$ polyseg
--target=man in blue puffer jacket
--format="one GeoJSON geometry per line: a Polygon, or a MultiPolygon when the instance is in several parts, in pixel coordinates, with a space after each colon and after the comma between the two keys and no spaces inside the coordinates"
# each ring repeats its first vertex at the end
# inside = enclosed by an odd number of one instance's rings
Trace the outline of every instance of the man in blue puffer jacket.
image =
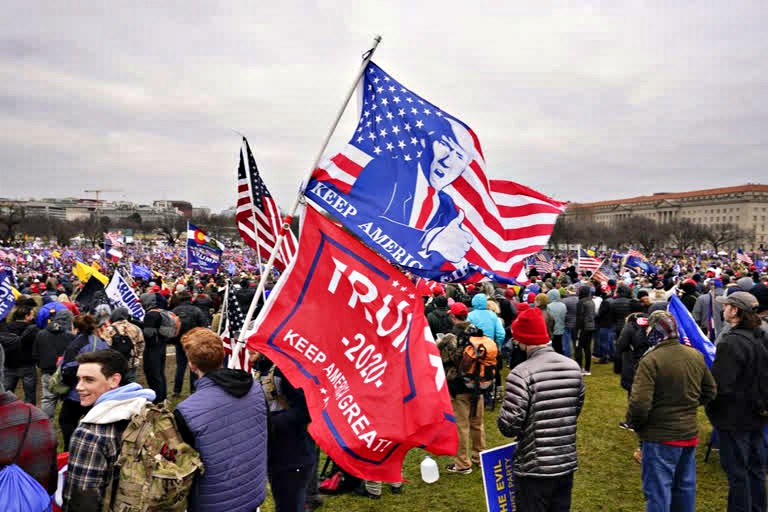
{"type": "Polygon", "coordinates": [[[472,305],[473,309],[468,315],[467,320],[476,327],[482,330],[484,335],[494,340],[498,344],[499,350],[504,340],[505,334],[503,324],[498,316],[487,308],[488,299],[486,295],[482,293],[478,293],[472,299],[472,305]]]}
{"type": "Polygon", "coordinates": [[[179,432],[184,440],[198,450],[206,471],[197,477],[190,492],[187,510],[191,512],[222,511],[235,512],[251,512],[256,510],[266,497],[267,468],[267,402],[261,386],[255,383],[251,375],[243,371],[222,368],[224,353],[221,338],[208,329],[199,327],[190,330],[181,339],[190,370],[197,374],[196,391],[179,404],[174,414],[179,432]]]}

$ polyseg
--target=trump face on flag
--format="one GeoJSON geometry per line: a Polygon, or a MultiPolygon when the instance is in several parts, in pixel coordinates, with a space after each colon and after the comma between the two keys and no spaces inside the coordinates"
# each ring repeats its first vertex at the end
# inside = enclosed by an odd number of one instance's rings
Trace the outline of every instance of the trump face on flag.
{"type": "Polygon", "coordinates": [[[469,126],[406,88],[373,63],[368,63],[361,85],[360,117],[354,134],[342,151],[319,165],[308,184],[304,194],[333,216],[368,245],[398,265],[422,277],[438,280],[465,280],[477,273],[507,282],[519,275],[527,256],[539,250],[547,241],[557,216],[563,209],[563,204],[513,182],[487,179],[484,158],[479,140],[469,126]]]}
{"type": "Polygon", "coordinates": [[[465,172],[476,153],[472,145],[472,139],[467,130],[458,122],[443,118],[436,129],[429,132],[428,137],[415,139],[417,149],[411,160],[405,163],[396,180],[392,180],[392,164],[385,159],[374,160],[361,173],[350,194],[371,195],[378,193],[382,199],[377,205],[382,210],[377,213],[381,225],[387,226],[388,231],[401,232],[409,227],[418,243],[418,256],[429,261],[442,260],[457,264],[463,259],[474,239],[470,232],[461,226],[465,216],[456,205],[447,188],[465,172]]]}

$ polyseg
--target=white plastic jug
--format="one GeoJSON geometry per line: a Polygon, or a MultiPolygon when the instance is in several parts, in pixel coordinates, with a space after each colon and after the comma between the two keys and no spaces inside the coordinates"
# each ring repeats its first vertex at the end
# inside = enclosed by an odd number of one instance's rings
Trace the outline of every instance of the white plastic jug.
{"type": "Polygon", "coordinates": [[[437,464],[435,460],[428,456],[426,456],[422,462],[420,466],[421,474],[423,481],[429,484],[436,482],[439,478],[439,469],[437,464]]]}

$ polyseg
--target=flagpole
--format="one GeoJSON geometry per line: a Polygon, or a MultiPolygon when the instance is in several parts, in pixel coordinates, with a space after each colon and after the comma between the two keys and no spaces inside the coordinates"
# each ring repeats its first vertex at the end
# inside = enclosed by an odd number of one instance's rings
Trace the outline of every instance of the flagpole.
{"type": "MultiPolygon", "coordinates": [[[[245,136],[241,134],[242,138],[241,147],[241,157],[243,160],[245,166],[249,165],[248,161],[247,140],[245,136]]],[[[257,235],[255,238],[257,258],[260,272],[260,280],[261,278],[261,272],[263,271],[262,262],[259,245],[260,245],[259,238],[257,235]]],[[[254,208],[251,208],[251,218],[254,229],[254,232],[258,231],[254,208]]],[[[249,193],[253,198],[253,192],[251,189],[251,179],[248,179],[248,185],[249,193]]],[[[266,290],[262,290],[263,301],[266,301],[266,290]]],[[[258,296],[255,293],[254,298],[258,296]]]]}
{"type": "Polygon", "coordinates": [[[184,273],[186,277],[187,270],[189,269],[189,262],[188,258],[189,254],[188,252],[189,234],[189,219],[187,222],[187,226],[185,236],[184,238],[185,242],[185,268],[184,273]]]}
{"type": "Polygon", "coordinates": [[[222,306],[221,311],[221,317],[218,325],[216,335],[220,336],[223,330],[224,318],[227,313],[229,293],[230,291],[230,281],[228,278],[226,285],[222,306]]]}
{"type": "Polygon", "coordinates": [[[364,58],[346,95],[312,165],[308,171],[306,179],[302,181],[302,188],[299,192],[293,205],[287,216],[283,220],[280,232],[260,279],[259,284],[250,305],[241,330],[238,337],[238,342],[242,342],[248,329],[258,302],[258,297],[265,292],[266,277],[270,274],[274,262],[282,244],[285,234],[290,227],[291,221],[303,200],[305,187],[320,162],[348,104],[377,48],[382,39],[381,35],[375,35],[371,48],[364,54],[364,58]]]}

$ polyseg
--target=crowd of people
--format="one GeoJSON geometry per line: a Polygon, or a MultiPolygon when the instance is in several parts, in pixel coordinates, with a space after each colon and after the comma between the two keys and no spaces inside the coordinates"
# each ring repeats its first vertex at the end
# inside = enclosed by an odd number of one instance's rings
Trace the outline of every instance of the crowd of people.
{"type": "MultiPolygon", "coordinates": [[[[483,415],[499,401],[498,428],[502,434],[519,440],[514,465],[518,510],[569,510],[574,471],[579,467],[576,447],[577,421],[585,399],[585,379],[591,375],[592,364],[612,364],[629,398],[623,427],[636,431],[641,445],[633,455],[642,465],[642,484],[649,511],[694,511],[696,476],[694,456],[699,437],[696,410],[703,405],[718,435],[721,463],[729,481],[728,510],[766,510],[764,429],[768,402],[757,404],[760,363],[768,364],[768,276],[758,266],[713,255],[650,255],[658,268],[653,275],[612,262],[613,278],[601,279],[580,269],[574,252],[554,253],[552,270],[541,273],[531,267],[527,282],[507,286],[489,282],[422,286],[427,319],[442,356],[459,434],[459,451],[445,470],[469,475],[487,447],[483,415]],[[677,295],[717,350],[710,369],[699,352],[680,343],[675,317],[667,311],[671,296],[677,295]],[[467,377],[461,358],[468,343],[481,344],[495,359],[485,381],[467,377]],[[501,369],[511,368],[504,384],[501,369]]],[[[51,496],[57,491],[57,429],[70,460],[62,494],[63,510],[99,510],[154,494],[145,489],[128,490],[132,475],[118,462],[139,411],[172,415],[179,436],[167,442],[160,456],[184,462],[195,475],[186,491],[164,491],[164,496],[187,496],[178,510],[257,510],[269,488],[278,511],[313,510],[320,505],[316,445],[307,431],[311,418],[301,389],[296,389],[266,357],[253,355],[254,375],[225,368],[225,352],[219,332],[224,286],[234,280],[231,291],[244,312],[251,304],[259,277],[246,254],[231,253],[228,271],[214,276],[185,272],[169,248],[141,253],[154,275],[133,279],[146,315],[142,321],[98,296],[77,300],[84,285],[71,275],[71,267],[79,258],[98,256],[98,251],[28,247],[0,253],[14,270],[20,295],[0,329],[1,386],[0,409],[0,466],[16,463],[51,496]],[[166,381],[166,355],[176,358],[173,385],[166,381]],[[169,310],[180,321],[171,337],[165,330],[169,310]],[[165,406],[167,398],[183,399],[172,412],[165,406]],[[13,394],[21,383],[23,402],[13,394]]],[[[377,500],[381,495],[381,482],[363,481],[356,492],[377,500]]]]}

